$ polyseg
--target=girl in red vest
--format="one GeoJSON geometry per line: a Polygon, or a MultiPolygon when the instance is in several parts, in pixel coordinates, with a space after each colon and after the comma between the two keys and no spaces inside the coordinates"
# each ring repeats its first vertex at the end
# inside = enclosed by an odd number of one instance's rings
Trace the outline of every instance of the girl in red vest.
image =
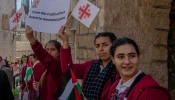
{"type": "Polygon", "coordinates": [[[68,37],[66,33],[64,32],[65,28],[65,26],[62,26],[60,30],[58,35],[63,42],[63,48],[61,48],[61,66],[63,71],[65,71],[67,68],[68,64],[70,64],[70,66],[76,77],[83,80],[82,85],[82,90],[84,95],[87,100],[107,100],[108,98],[108,96],[109,90],[113,82],[114,81],[119,79],[120,78],[118,73],[113,63],[112,62],[110,52],[110,48],[112,44],[116,39],[116,35],[115,37],[114,33],[108,32],[102,32],[97,34],[94,40],[95,49],[97,56],[98,54],[98,59],[96,59],[79,64],[75,64],[72,62],[71,51],[71,50],[68,44],[68,37]]]}
{"type": "MultiPolygon", "coordinates": [[[[61,66],[60,60],[59,55],[60,57],[60,50],[61,44],[55,40],[50,40],[45,46],[45,50],[42,45],[39,41],[34,38],[33,31],[28,25],[26,28],[26,36],[29,41],[30,41],[33,52],[34,52],[41,63],[46,70],[41,77],[40,81],[39,82],[39,86],[41,91],[40,92],[40,100],[57,100],[57,98],[54,98],[53,95],[55,94],[62,79],[62,71],[60,66],[61,66]]],[[[34,88],[36,89],[37,82],[36,84],[34,81],[34,88]]]]}
{"type": "Polygon", "coordinates": [[[121,77],[121,79],[116,81],[112,86],[109,93],[108,100],[171,100],[171,97],[168,91],[163,87],[158,84],[150,75],[146,74],[140,70],[138,70],[140,54],[137,44],[132,40],[128,38],[121,38],[117,40],[116,40],[111,47],[110,52],[112,56],[112,60],[116,67],[121,77]]]}

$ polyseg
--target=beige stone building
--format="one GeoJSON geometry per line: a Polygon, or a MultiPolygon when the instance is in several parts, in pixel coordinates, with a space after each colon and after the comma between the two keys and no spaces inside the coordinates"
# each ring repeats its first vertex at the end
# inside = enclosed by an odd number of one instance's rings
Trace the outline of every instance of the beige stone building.
{"type": "MultiPolygon", "coordinates": [[[[168,63],[172,60],[171,55],[174,59],[174,53],[169,55],[168,54],[168,42],[169,38],[168,38],[170,26],[170,20],[169,16],[171,8],[174,9],[174,7],[171,7],[171,0],[88,0],[100,8],[100,11],[89,29],[85,27],[85,26],[78,22],[75,27],[71,25],[71,20],[70,23],[69,28],[72,30],[70,34],[71,35],[70,39],[73,46],[72,51],[75,56],[73,56],[75,62],[80,63],[92,59],[96,59],[95,50],[95,46],[94,48],[93,41],[95,36],[98,32],[107,31],[115,33],[118,38],[123,37],[128,37],[135,40],[138,44],[141,52],[141,56],[140,69],[153,76],[154,79],[163,86],[170,89],[170,90],[175,89],[175,83],[173,80],[175,79],[173,76],[175,72],[174,66],[169,69],[169,66],[173,66],[174,62],[168,63]],[[168,56],[171,58],[168,60],[168,56]],[[167,79],[170,75],[169,80],[167,79]]],[[[79,0],[74,0],[71,6],[72,9],[79,0]]],[[[73,20],[72,21],[74,24],[73,20]]]]}
{"type": "MultiPolygon", "coordinates": [[[[169,31],[175,29],[174,25],[175,21],[174,22],[175,17],[172,16],[171,25],[169,16],[172,9],[172,14],[175,9],[175,3],[173,6],[173,1],[169,0],[88,0],[100,8],[100,10],[97,16],[91,25],[89,29],[79,22],[73,18],[70,19],[67,25],[67,31],[70,36],[69,38],[74,62],[79,63],[87,61],[87,60],[96,59],[95,47],[93,43],[95,35],[99,32],[107,31],[115,33],[118,38],[123,37],[128,37],[135,40],[138,44],[141,52],[141,56],[140,69],[147,73],[152,75],[154,79],[158,81],[161,85],[171,90],[175,89],[175,70],[174,66],[175,62],[174,57],[175,59],[175,48],[174,50],[175,44],[175,31],[169,31]]],[[[56,35],[52,35],[37,32],[34,36],[44,45],[48,40],[52,39],[56,39],[58,40],[56,35]]],[[[71,4],[70,11],[74,8],[78,0],[71,0],[71,4]]],[[[0,49],[0,53],[4,50],[0,49]]]]}
{"type": "Polygon", "coordinates": [[[12,10],[15,6],[15,1],[13,0],[0,0],[0,54],[3,58],[7,58],[10,61],[14,61],[15,59],[15,52],[16,48],[14,47],[16,47],[15,43],[17,36],[16,38],[16,33],[12,31],[9,31],[9,27],[8,20],[10,18],[12,11],[12,10]]]}

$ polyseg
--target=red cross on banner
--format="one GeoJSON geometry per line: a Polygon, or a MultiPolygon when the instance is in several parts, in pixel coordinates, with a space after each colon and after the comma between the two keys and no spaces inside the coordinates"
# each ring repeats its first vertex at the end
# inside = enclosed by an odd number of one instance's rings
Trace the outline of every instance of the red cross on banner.
{"type": "Polygon", "coordinates": [[[25,13],[23,5],[18,11],[19,12],[17,12],[11,17],[9,21],[10,25],[10,30],[12,30],[21,20],[25,17],[25,13]]]}
{"type": "Polygon", "coordinates": [[[19,13],[17,12],[15,17],[13,21],[13,23],[18,23],[20,18],[22,15],[22,13],[19,13]]]}
{"type": "Polygon", "coordinates": [[[79,19],[82,20],[83,18],[87,18],[88,17],[89,18],[91,14],[90,11],[92,11],[88,8],[90,8],[90,4],[87,4],[79,8],[79,16],[80,14],[79,19]]]}
{"type": "Polygon", "coordinates": [[[85,26],[90,27],[90,26],[92,22],[96,16],[98,12],[100,9],[91,3],[87,0],[79,0],[79,1],[73,11],[72,14],[75,18],[85,25],[85,26]]]}

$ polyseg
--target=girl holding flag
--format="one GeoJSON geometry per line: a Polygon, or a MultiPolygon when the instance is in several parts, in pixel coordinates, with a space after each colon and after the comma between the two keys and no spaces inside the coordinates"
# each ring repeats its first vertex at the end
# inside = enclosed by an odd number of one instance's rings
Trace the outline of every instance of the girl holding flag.
{"type": "Polygon", "coordinates": [[[61,66],[64,72],[67,69],[68,65],[69,64],[77,79],[83,79],[82,90],[84,95],[87,100],[107,100],[108,96],[109,90],[111,86],[114,81],[119,79],[120,78],[116,69],[112,62],[110,52],[110,48],[114,40],[115,41],[116,40],[116,36],[112,33],[108,32],[103,32],[96,35],[94,42],[96,48],[96,52],[99,58],[100,59],[88,61],[84,63],[80,64],[73,64],[71,54],[71,50],[68,44],[68,37],[66,33],[64,32],[65,28],[65,26],[62,26],[58,34],[58,35],[63,42],[63,48],[61,48],[61,66]]]}
{"type": "Polygon", "coordinates": [[[39,83],[35,82],[33,83],[34,87],[37,91],[41,91],[40,94],[40,100],[57,100],[57,98],[54,98],[53,95],[55,94],[62,79],[62,73],[60,59],[59,60],[61,44],[55,40],[50,40],[45,46],[45,50],[43,47],[40,42],[35,39],[33,34],[33,30],[28,26],[26,28],[26,36],[29,41],[30,41],[31,45],[32,48],[37,57],[43,66],[46,70],[41,77],[40,81],[39,83]]]}
{"type": "Polygon", "coordinates": [[[37,92],[33,87],[33,81],[39,82],[40,79],[45,70],[45,69],[39,61],[35,54],[33,53],[34,54],[30,54],[30,57],[29,55],[32,65],[33,72],[31,77],[27,83],[29,92],[28,99],[29,100],[38,100],[37,93],[37,92]]]}
{"type": "Polygon", "coordinates": [[[29,57],[27,57],[27,61],[25,66],[22,68],[21,75],[20,87],[21,89],[21,100],[23,100],[23,99],[24,94],[27,90],[28,92],[26,82],[25,78],[27,69],[27,65],[29,57]]]}

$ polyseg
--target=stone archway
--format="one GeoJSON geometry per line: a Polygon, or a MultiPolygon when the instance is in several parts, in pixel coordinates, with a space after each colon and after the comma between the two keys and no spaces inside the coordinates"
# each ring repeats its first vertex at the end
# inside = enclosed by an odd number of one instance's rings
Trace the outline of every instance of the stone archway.
{"type": "Polygon", "coordinates": [[[168,36],[168,88],[171,92],[171,94],[173,98],[173,100],[175,99],[175,0],[173,0],[171,4],[170,19],[170,30],[168,36]]]}

